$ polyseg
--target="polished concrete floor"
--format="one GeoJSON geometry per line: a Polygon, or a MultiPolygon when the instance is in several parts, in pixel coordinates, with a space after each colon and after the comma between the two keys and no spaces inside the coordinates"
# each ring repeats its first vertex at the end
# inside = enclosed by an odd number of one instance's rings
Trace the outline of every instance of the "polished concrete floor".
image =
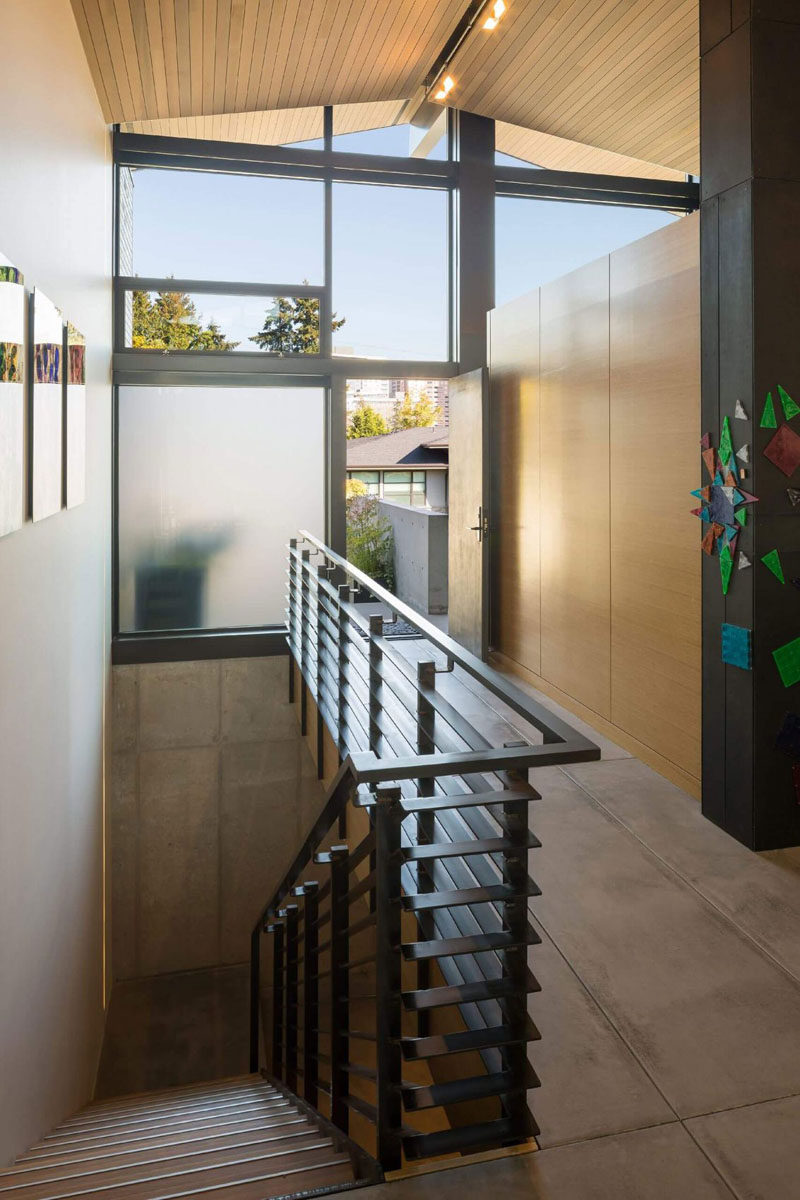
{"type": "MultiPolygon", "coordinates": [[[[449,1200],[491,1189],[540,1200],[800,1200],[800,850],[753,855],[702,818],[698,803],[611,742],[596,736],[603,753],[600,762],[535,771],[531,779],[543,797],[532,806],[532,824],[543,846],[531,854],[531,871],[543,892],[530,906],[543,940],[531,953],[531,967],[543,986],[530,1005],[543,1039],[532,1046],[531,1058],[543,1085],[529,1096],[541,1130],[540,1153],[441,1172],[367,1191],[400,1200],[449,1200]]],[[[135,1058],[146,1048],[169,1047],[168,1020],[179,1021],[177,1000],[156,1029],[149,1028],[143,993],[128,983],[122,1002],[115,991],[110,1031],[115,1031],[116,1049],[105,1048],[106,1086],[118,1089],[122,1076],[137,1088],[135,1058]]],[[[478,695],[475,685],[458,673],[437,676],[437,684],[494,744],[536,733],[500,702],[478,695]]],[[[243,1047],[231,1036],[219,1051],[220,1025],[193,1057],[193,1072],[211,1064],[226,1074],[243,1047]]],[[[209,997],[224,991],[226,1002],[198,1001],[206,1021],[246,1009],[245,978],[226,986],[211,981],[209,997]]],[[[403,643],[410,658],[431,657],[424,642],[403,643]]]]}

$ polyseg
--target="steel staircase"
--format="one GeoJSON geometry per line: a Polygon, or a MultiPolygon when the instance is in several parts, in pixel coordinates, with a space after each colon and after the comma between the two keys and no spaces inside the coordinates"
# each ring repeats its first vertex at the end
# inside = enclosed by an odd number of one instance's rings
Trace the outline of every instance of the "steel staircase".
{"type": "Polygon", "coordinates": [[[528,1059],[528,1044],[540,1037],[527,1012],[527,996],[539,986],[528,966],[528,951],[539,939],[527,916],[528,902],[539,890],[528,872],[528,856],[540,844],[529,828],[529,803],[539,797],[527,779],[530,768],[599,758],[596,747],[305,531],[289,548],[289,690],[322,779],[329,779],[325,805],[286,876],[264,909],[251,937],[251,1068],[265,1064],[269,1073],[367,1151],[386,1173],[401,1171],[414,1160],[470,1153],[526,1142],[536,1131],[527,1093],[539,1083],[528,1059]],[[436,684],[456,666],[540,731],[541,741],[492,745],[436,684]],[[413,663],[384,632],[384,617],[363,607],[369,599],[383,604],[390,626],[398,616],[426,639],[429,660],[413,663]]]}

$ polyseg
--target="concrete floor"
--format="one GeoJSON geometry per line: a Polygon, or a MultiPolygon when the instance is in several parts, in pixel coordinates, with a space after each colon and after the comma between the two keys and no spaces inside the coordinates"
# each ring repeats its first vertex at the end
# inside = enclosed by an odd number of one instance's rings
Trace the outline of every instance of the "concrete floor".
{"type": "MultiPolygon", "coordinates": [[[[530,1005],[543,1039],[532,1046],[531,1059],[543,1085],[529,1096],[541,1130],[540,1153],[447,1171],[367,1190],[363,1199],[391,1194],[393,1200],[457,1200],[489,1188],[537,1200],[800,1200],[800,850],[753,855],[703,819],[698,803],[617,746],[587,730],[603,750],[600,762],[535,771],[531,779],[543,797],[532,806],[532,824],[543,846],[531,854],[531,872],[543,890],[530,909],[544,941],[531,953],[531,967],[543,986],[530,1005]]],[[[534,741],[536,732],[459,673],[437,676],[437,686],[498,746],[518,732],[534,741]]],[[[128,998],[126,1018],[115,996],[110,1027],[116,1028],[117,1064],[128,1062],[126,1078],[133,1081],[132,1060],[147,1047],[170,1042],[163,1029],[130,1040],[123,1027],[136,1015],[136,997],[128,998]]],[[[425,642],[398,643],[412,659],[432,656],[425,642]]],[[[194,1064],[229,1061],[209,1044],[194,1064]]]]}

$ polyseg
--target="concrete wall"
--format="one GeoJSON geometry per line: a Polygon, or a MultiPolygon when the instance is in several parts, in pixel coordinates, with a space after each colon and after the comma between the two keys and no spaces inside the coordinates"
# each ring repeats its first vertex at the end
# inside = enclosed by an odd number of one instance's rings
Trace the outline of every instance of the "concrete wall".
{"type": "Polygon", "coordinates": [[[108,138],[68,0],[2,0],[3,69],[0,73],[0,250],[25,273],[27,283],[37,283],[87,336],[88,453],[86,503],[0,539],[0,1162],[6,1162],[89,1098],[94,1080],[104,1017],[102,848],[104,709],[108,665],[110,509],[110,325],[111,170],[108,138]]]}
{"type": "Polygon", "coordinates": [[[249,936],[256,917],[291,862],[321,807],[323,791],[288,697],[288,658],[280,657],[114,667],[113,674],[113,739],[111,821],[113,909],[113,959],[115,979],[123,979],[244,961],[249,955],[249,936]]]}
{"type": "Polygon", "coordinates": [[[428,509],[381,501],[380,510],[392,525],[395,544],[395,592],[397,596],[423,613],[443,614],[447,612],[448,594],[448,517],[446,513],[436,513],[428,509]]]}

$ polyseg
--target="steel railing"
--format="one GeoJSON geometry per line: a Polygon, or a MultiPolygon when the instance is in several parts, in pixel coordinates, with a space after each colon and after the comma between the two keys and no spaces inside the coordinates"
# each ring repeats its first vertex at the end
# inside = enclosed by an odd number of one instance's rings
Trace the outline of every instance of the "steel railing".
{"type": "Polygon", "coordinates": [[[599,758],[595,746],[313,536],[305,532],[289,546],[287,623],[290,652],[290,696],[299,706],[302,733],[315,742],[319,777],[326,775],[326,737],[335,745],[338,763],[318,817],[252,933],[251,1066],[259,1069],[262,1000],[269,1017],[264,1053],[272,1076],[315,1108],[390,1171],[409,1159],[520,1142],[536,1131],[526,1095],[538,1082],[528,1062],[528,1043],[539,1036],[528,1014],[527,996],[539,987],[528,967],[528,949],[540,940],[528,917],[529,898],[539,893],[528,873],[528,853],[540,844],[529,828],[528,805],[538,795],[527,779],[532,767],[599,758]],[[542,741],[493,746],[436,682],[457,668],[534,727],[542,741]],[[433,655],[416,664],[385,631],[385,616],[365,611],[364,600],[376,601],[423,636],[433,655]],[[272,973],[261,973],[262,943],[266,934],[272,973]]]}

